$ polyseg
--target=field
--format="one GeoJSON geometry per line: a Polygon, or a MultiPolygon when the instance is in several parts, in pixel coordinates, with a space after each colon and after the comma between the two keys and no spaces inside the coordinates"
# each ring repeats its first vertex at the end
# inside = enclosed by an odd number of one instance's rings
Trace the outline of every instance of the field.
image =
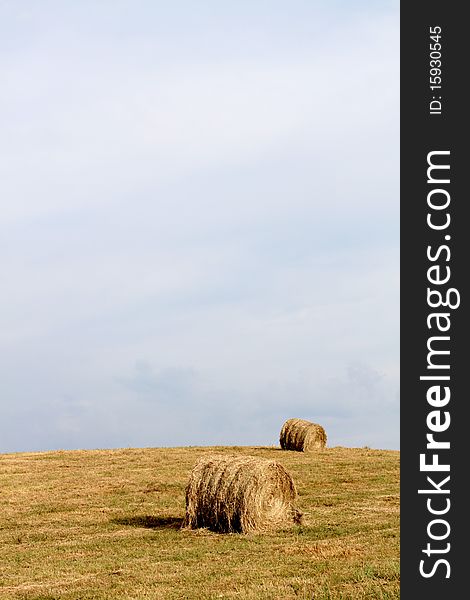
{"type": "Polygon", "coordinates": [[[50,600],[159,599],[322,600],[399,599],[399,452],[336,447],[308,454],[285,451],[272,447],[201,448],[187,447],[52,452],[0,455],[0,597],[4,600],[50,600]],[[266,534],[218,534],[203,530],[180,530],[185,508],[184,492],[189,470],[199,456],[213,451],[261,456],[279,460],[293,476],[299,493],[298,506],[304,514],[304,524],[266,534]]]}

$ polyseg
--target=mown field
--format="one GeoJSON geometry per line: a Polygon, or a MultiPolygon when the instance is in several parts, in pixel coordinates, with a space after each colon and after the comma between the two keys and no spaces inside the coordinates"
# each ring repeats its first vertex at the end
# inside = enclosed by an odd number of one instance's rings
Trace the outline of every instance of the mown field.
{"type": "Polygon", "coordinates": [[[306,454],[265,447],[208,448],[186,447],[53,452],[0,455],[0,599],[34,600],[176,599],[311,600],[399,599],[399,452],[338,447],[306,454]],[[266,534],[218,534],[203,530],[194,531],[180,530],[185,508],[185,487],[191,466],[202,454],[216,452],[247,454],[275,459],[282,463],[294,478],[299,494],[299,508],[304,512],[304,524],[266,534]]]}

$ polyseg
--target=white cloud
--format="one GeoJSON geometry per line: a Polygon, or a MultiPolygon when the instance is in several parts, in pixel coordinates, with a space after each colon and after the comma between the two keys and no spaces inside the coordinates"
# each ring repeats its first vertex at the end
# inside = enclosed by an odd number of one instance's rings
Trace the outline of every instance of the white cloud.
{"type": "MultiPolygon", "coordinates": [[[[242,440],[264,443],[290,406],[307,411],[310,394],[318,387],[335,413],[325,413],[337,443],[360,443],[348,433],[352,405],[373,423],[376,436],[370,444],[397,446],[398,429],[386,429],[370,406],[382,402],[398,414],[398,99],[397,17],[374,15],[327,28],[312,39],[304,30],[301,46],[291,37],[278,39],[282,20],[273,19],[262,45],[253,32],[246,39],[247,49],[235,47],[236,36],[217,54],[213,38],[193,49],[180,30],[178,50],[172,36],[129,36],[131,26],[123,25],[123,38],[103,31],[100,12],[87,30],[48,29],[50,36],[31,35],[19,45],[21,28],[5,39],[17,49],[2,61],[0,111],[2,126],[0,177],[4,207],[0,216],[0,265],[5,293],[0,298],[2,400],[8,408],[3,450],[27,447],[146,444],[186,443],[162,422],[152,432],[145,423],[178,415],[187,419],[187,443],[242,440]],[[140,391],[131,385],[134,364],[149,364],[150,373],[140,373],[140,384],[175,396],[173,406],[158,411],[149,401],[138,414],[131,411],[140,391]],[[383,373],[384,380],[361,402],[356,394],[345,400],[348,364],[365,364],[365,373],[383,373]],[[259,427],[243,433],[235,428],[236,405],[257,411],[259,427]],[[44,425],[44,432],[34,426],[28,443],[17,424],[31,417],[44,425]],[[216,406],[227,426],[217,431],[210,417],[216,406]],[[267,390],[278,389],[276,402],[270,404],[267,390]]],[[[34,9],[20,18],[22,28],[40,18],[34,9]]]]}

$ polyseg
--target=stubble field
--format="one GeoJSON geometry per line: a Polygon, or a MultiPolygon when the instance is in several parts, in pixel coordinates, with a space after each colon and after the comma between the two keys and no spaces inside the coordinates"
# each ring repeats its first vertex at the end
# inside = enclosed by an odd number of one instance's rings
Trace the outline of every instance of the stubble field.
{"type": "Polygon", "coordinates": [[[105,600],[112,599],[145,600],[209,600],[216,599],[271,600],[389,600],[399,598],[399,452],[335,447],[307,454],[281,450],[274,447],[185,447],[52,452],[0,455],[0,597],[5,600],[105,600]],[[293,475],[299,495],[298,506],[304,514],[302,525],[262,534],[219,534],[204,530],[180,530],[185,510],[185,487],[190,469],[201,455],[212,452],[258,456],[277,460],[293,475]]]}

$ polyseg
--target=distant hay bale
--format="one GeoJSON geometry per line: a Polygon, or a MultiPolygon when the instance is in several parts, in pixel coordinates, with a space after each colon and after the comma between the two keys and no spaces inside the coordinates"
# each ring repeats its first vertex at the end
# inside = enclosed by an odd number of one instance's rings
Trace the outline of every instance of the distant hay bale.
{"type": "Polygon", "coordinates": [[[236,532],[245,533],[251,531],[269,529],[293,522],[300,523],[301,514],[294,505],[297,494],[294,482],[291,476],[278,462],[262,458],[245,456],[209,455],[201,458],[195,465],[191,473],[186,490],[186,516],[184,526],[191,529],[206,528],[219,532],[236,532]]]}
{"type": "Polygon", "coordinates": [[[294,418],[286,421],[283,426],[280,433],[280,444],[282,449],[307,452],[312,450],[325,448],[327,440],[327,436],[325,430],[321,425],[301,419],[294,418]]]}

